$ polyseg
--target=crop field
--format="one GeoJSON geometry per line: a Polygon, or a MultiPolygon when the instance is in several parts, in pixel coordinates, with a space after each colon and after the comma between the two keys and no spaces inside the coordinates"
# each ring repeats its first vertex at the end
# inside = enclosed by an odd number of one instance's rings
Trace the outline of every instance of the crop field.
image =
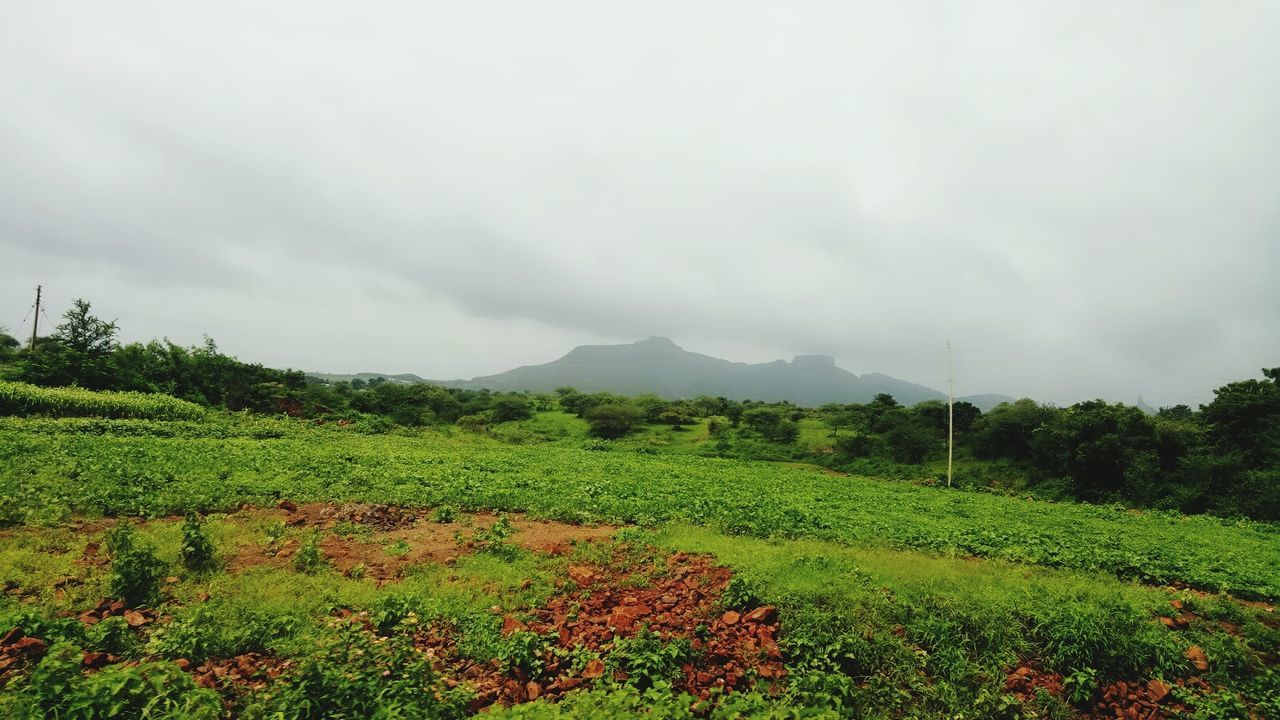
{"type": "Polygon", "coordinates": [[[491,717],[868,717],[873,718],[1280,717],[1280,617],[1280,531],[1272,524],[1008,497],[857,476],[833,476],[811,467],[701,457],[682,446],[581,440],[567,415],[534,418],[560,440],[524,444],[453,430],[364,434],[357,427],[215,413],[196,419],[0,418],[0,626],[0,717],[464,717],[480,711],[491,717]]]}

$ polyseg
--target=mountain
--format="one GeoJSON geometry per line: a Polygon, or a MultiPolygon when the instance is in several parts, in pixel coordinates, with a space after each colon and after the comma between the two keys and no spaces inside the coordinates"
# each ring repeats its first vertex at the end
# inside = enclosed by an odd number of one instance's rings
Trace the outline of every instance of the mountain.
{"type": "MultiPolygon", "coordinates": [[[[790,362],[781,360],[756,364],[735,362],[687,351],[666,337],[653,337],[632,344],[579,346],[561,358],[544,364],[524,366],[502,373],[465,380],[433,381],[409,373],[392,375],[380,373],[335,374],[309,373],[313,377],[332,382],[380,377],[401,383],[429,383],[452,388],[547,392],[570,385],[584,392],[606,391],[629,395],[652,393],[669,398],[686,398],[700,395],[721,396],[736,400],[788,401],[809,407],[832,403],[868,402],[880,393],[888,393],[905,406],[928,400],[947,400],[944,392],[875,372],[859,376],[838,367],[830,355],[799,355],[790,362]]],[[[1014,398],[996,393],[955,398],[973,403],[985,412],[1003,402],[1013,402],[1014,398]]]]}
{"type": "Polygon", "coordinates": [[[879,393],[888,393],[907,406],[925,400],[946,400],[946,395],[933,389],[877,373],[859,376],[837,367],[833,358],[825,355],[800,355],[790,362],[781,360],[756,364],[734,362],[684,350],[668,338],[656,337],[630,344],[618,345],[580,346],[555,361],[539,365],[524,366],[503,373],[443,384],[474,389],[548,391],[569,385],[583,392],[609,391],[622,394],[654,393],[667,398],[692,397],[699,395],[722,396],[735,400],[789,401],[804,406],[815,406],[831,402],[867,402],[879,393]]]}
{"type": "Polygon", "coordinates": [[[1013,403],[1017,399],[1007,395],[992,393],[981,394],[955,398],[957,402],[963,401],[968,402],[976,406],[985,413],[997,406],[1004,403],[1013,403]]]}
{"type": "Polygon", "coordinates": [[[382,378],[389,381],[410,384],[432,382],[415,374],[409,373],[394,374],[365,372],[352,374],[314,373],[306,373],[311,377],[318,378],[327,382],[338,382],[345,381],[349,382],[356,379],[367,381],[377,378],[382,378]]]}

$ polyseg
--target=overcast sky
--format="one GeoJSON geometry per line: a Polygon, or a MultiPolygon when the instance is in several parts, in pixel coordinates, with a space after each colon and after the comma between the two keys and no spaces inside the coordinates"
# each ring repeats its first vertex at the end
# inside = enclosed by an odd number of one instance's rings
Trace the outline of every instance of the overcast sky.
{"type": "Polygon", "coordinates": [[[194,344],[205,334],[242,359],[311,370],[410,372],[433,378],[469,377],[554,359],[576,345],[669,336],[688,349],[748,362],[825,352],[854,373],[881,372],[945,389],[947,338],[955,344],[956,393],[999,392],[1065,403],[1096,396],[1157,404],[1208,401],[1212,388],[1280,362],[1280,2],[636,2],[67,2],[9,0],[0,23],[0,324],[22,336],[35,284],[44,283],[53,321],[78,296],[120,323],[126,341],[163,337],[194,344]]]}

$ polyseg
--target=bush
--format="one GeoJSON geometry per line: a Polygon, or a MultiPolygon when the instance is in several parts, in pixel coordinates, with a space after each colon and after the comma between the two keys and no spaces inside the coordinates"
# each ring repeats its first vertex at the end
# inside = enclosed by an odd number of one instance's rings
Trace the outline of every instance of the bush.
{"type": "Polygon", "coordinates": [[[315,654],[302,659],[291,674],[250,701],[246,716],[297,720],[327,718],[463,718],[466,714],[466,694],[446,688],[431,665],[429,657],[416,649],[410,636],[396,633],[388,637],[377,636],[355,625],[341,621],[315,654]]]}
{"type": "Polygon", "coordinates": [[[202,523],[198,515],[190,512],[186,517],[183,527],[183,543],[181,553],[183,566],[188,570],[199,573],[208,572],[216,569],[218,563],[213,544],[204,532],[202,523]]]}
{"type": "Polygon", "coordinates": [[[35,720],[42,718],[148,718],[155,720],[214,720],[222,716],[222,705],[216,691],[197,687],[192,677],[171,663],[144,663],[136,666],[112,665],[89,675],[82,674],[82,650],[68,643],[53,645],[48,654],[28,676],[14,681],[0,697],[0,716],[17,720],[35,720]]]}
{"type": "Polygon", "coordinates": [[[618,403],[607,403],[591,408],[586,414],[586,418],[590,424],[589,434],[595,437],[607,439],[616,439],[624,436],[644,421],[645,417],[641,409],[628,404],[618,403]]]}
{"type": "Polygon", "coordinates": [[[56,417],[87,416],[92,417],[154,419],[159,420],[198,420],[205,414],[200,406],[168,395],[147,393],[94,391],[73,387],[42,387],[25,383],[0,381],[0,415],[42,415],[56,417]]]}
{"type": "Polygon", "coordinates": [[[327,563],[325,558],[319,547],[318,533],[311,533],[303,542],[294,558],[294,569],[305,574],[315,574],[325,567],[327,563]]]}
{"type": "Polygon", "coordinates": [[[693,655],[692,647],[687,639],[676,639],[665,641],[655,633],[644,628],[633,637],[617,639],[613,651],[608,655],[607,664],[610,669],[624,671],[627,676],[627,682],[642,690],[652,687],[657,683],[672,682],[680,678],[682,664],[691,660],[693,655]]]}
{"type": "Polygon", "coordinates": [[[111,531],[107,539],[108,551],[111,557],[111,567],[108,584],[108,594],[124,601],[127,605],[134,607],[151,603],[158,597],[161,580],[164,576],[165,566],[155,555],[151,546],[137,544],[132,524],[123,522],[111,531]]]}

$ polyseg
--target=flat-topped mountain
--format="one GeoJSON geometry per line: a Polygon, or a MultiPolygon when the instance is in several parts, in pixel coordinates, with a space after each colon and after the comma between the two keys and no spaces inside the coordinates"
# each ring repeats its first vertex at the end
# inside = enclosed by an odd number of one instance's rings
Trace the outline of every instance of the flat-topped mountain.
{"type": "MultiPolygon", "coordinates": [[[[449,386],[498,390],[550,391],[568,385],[584,392],[608,391],[623,394],[653,393],[668,398],[693,397],[699,395],[722,396],[736,400],[789,401],[807,407],[833,402],[867,402],[880,393],[888,393],[907,406],[925,400],[946,400],[944,392],[877,373],[859,376],[838,367],[830,355],[801,355],[789,362],[781,360],[755,364],[729,361],[685,350],[666,337],[653,337],[632,344],[579,346],[559,359],[543,364],[524,366],[499,374],[443,383],[449,386]]],[[[985,398],[984,406],[994,406],[993,398],[985,398]]]]}

